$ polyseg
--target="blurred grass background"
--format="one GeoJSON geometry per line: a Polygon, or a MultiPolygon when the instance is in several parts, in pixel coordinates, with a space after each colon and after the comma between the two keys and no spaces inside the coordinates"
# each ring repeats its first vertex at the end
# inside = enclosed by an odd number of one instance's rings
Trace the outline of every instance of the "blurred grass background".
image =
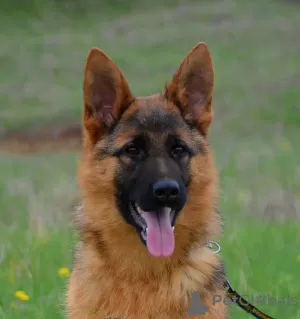
{"type": "MultiPolygon", "coordinates": [[[[276,318],[300,318],[300,229],[300,156],[299,149],[300,109],[300,3],[296,1],[265,0],[259,1],[234,0],[178,1],[165,0],[141,1],[61,1],[32,0],[24,2],[2,1],[0,8],[0,68],[0,137],[4,140],[8,131],[17,129],[35,135],[35,129],[46,125],[54,126],[80,122],[82,103],[82,84],[85,59],[91,46],[100,47],[115,60],[124,73],[135,95],[148,95],[160,90],[173,73],[182,59],[198,41],[207,41],[215,64],[216,81],[214,101],[215,117],[210,137],[221,179],[222,193],[220,207],[224,221],[224,235],[221,240],[222,252],[230,281],[238,292],[249,297],[259,308],[276,318]],[[269,295],[277,298],[277,304],[256,301],[256,297],[269,295]],[[279,303],[278,299],[295,298],[296,304],[279,303]]],[[[0,318],[11,319],[26,318],[51,319],[64,317],[63,300],[67,277],[59,276],[60,267],[71,267],[72,251],[75,240],[70,216],[78,197],[75,174],[79,153],[69,150],[66,143],[64,150],[47,153],[14,154],[0,150],[0,318]],[[17,290],[23,290],[30,299],[22,302],[14,295],[17,290]]],[[[232,307],[232,318],[251,318],[242,310],[232,307]]]]}

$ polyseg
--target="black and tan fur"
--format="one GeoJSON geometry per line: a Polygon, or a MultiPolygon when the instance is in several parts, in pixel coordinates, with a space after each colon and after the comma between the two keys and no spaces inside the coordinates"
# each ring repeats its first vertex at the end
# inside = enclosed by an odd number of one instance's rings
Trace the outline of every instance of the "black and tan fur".
{"type": "Polygon", "coordinates": [[[134,97],[123,75],[114,62],[99,49],[93,48],[87,59],[84,80],[84,108],[83,127],[84,137],[79,176],[83,205],[77,217],[77,225],[80,238],[76,252],[75,261],[68,289],[68,319],[159,319],[186,319],[187,302],[193,291],[199,291],[204,303],[211,307],[205,315],[192,317],[207,319],[226,318],[227,311],[223,302],[212,305],[212,294],[224,295],[223,287],[224,275],[222,263],[205,245],[209,240],[218,236],[221,230],[220,219],[216,209],[218,196],[218,179],[207,137],[212,118],[212,98],[214,78],[211,57],[206,43],[198,43],[183,61],[174,76],[161,93],[148,97],[134,97]],[[135,201],[145,210],[159,210],[161,205],[171,206],[175,213],[172,223],[175,227],[175,250],[170,257],[154,257],[150,255],[141,236],[141,229],[133,217],[130,207],[130,201],[135,201]],[[152,189],[156,182],[165,179],[174,181],[178,187],[174,198],[169,195],[162,199],[152,189]]]}

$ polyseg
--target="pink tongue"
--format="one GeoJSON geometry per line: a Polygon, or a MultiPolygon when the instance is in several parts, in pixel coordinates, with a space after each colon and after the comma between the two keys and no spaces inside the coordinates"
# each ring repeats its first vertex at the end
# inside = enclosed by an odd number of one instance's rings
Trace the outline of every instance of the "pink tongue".
{"type": "Polygon", "coordinates": [[[158,213],[154,212],[143,212],[142,215],[146,222],[148,227],[147,234],[147,246],[148,250],[152,256],[156,257],[163,256],[169,256],[173,253],[175,245],[174,235],[171,224],[170,219],[170,209],[166,208],[158,213]]]}

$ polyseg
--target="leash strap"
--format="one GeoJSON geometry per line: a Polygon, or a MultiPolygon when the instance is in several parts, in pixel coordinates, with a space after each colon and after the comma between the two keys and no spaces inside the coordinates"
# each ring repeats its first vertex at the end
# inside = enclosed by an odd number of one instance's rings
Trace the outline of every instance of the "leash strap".
{"type": "Polygon", "coordinates": [[[258,309],[253,305],[240,296],[231,286],[228,280],[226,280],[225,283],[225,288],[227,289],[227,293],[226,293],[229,298],[241,308],[248,313],[254,316],[255,318],[260,319],[275,319],[267,315],[258,309]]]}

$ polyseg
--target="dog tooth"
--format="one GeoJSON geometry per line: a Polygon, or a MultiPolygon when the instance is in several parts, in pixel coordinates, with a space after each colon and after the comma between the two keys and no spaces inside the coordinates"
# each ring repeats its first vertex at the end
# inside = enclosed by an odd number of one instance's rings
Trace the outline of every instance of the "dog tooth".
{"type": "Polygon", "coordinates": [[[164,207],[163,210],[167,213],[171,214],[172,210],[170,207],[164,207]]]}
{"type": "Polygon", "coordinates": [[[172,227],[173,233],[175,229],[175,226],[172,227]]]}

